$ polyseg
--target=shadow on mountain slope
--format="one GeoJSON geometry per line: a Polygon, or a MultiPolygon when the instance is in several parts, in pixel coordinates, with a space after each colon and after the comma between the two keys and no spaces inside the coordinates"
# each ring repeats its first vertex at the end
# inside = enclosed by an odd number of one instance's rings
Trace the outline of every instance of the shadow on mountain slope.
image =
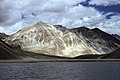
{"type": "Polygon", "coordinates": [[[9,45],[3,41],[0,40],[0,59],[3,60],[16,59],[68,59],[64,57],[62,57],[52,56],[43,54],[39,54],[25,51],[19,50],[21,49],[16,49],[16,48],[9,45]]]}
{"type": "Polygon", "coordinates": [[[120,59],[120,49],[118,49],[109,54],[107,54],[104,56],[100,58],[104,59],[120,59]]]}

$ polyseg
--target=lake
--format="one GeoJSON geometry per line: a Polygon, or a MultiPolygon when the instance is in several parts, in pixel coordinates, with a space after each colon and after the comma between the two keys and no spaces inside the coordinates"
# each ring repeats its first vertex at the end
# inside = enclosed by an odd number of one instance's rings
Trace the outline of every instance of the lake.
{"type": "Polygon", "coordinates": [[[0,80],[120,80],[120,62],[37,62],[35,63],[0,63],[0,80]]]}

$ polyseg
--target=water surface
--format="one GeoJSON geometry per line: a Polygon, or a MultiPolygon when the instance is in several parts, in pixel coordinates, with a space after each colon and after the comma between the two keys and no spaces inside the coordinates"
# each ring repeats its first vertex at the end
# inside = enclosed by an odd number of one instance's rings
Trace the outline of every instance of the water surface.
{"type": "Polygon", "coordinates": [[[36,63],[0,63],[0,80],[120,80],[120,62],[38,62],[36,63]]]}

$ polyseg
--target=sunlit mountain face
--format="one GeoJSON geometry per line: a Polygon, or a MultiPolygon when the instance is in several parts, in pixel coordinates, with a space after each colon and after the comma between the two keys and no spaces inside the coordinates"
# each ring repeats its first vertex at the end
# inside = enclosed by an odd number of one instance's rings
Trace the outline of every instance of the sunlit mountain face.
{"type": "Polygon", "coordinates": [[[20,59],[24,57],[23,55],[25,55],[30,58],[34,55],[35,56],[39,54],[41,55],[42,54],[52,56],[62,57],[73,58],[81,58],[78,56],[83,56],[85,59],[86,57],[85,55],[89,55],[87,58],[90,56],[93,57],[93,55],[97,58],[101,55],[106,55],[106,57],[100,57],[102,58],[106,58],[109,56],[114,55],[114,52],[119,51],[120,45],[120,1],[118,0],[25,0],[1,0],[0,3],[0,49],[4,52],[1,52],[3,58],[8,56],[4,55],[5,52],[15,58],[20,58],[20,59]],[[25,54],[21,55],[19,54],[23,53],[25,54]],[[32,53],[29,56],[28,53],[32,53]],[[112,55],[107,55],[110,54],[112,55]]]}
{"type": "Polygon", "coordinates": [[[23,50],[27,51],[31,51],[37,53],[42,53],[50,55],[62,56],[69,57],[75,57],[80,55],[89,54],[99,54],[99,52],[97,52],[85,44],[85,42],[83,42],[83,40],[78,37],[75,33],[71,32],[70,31],[66,29],[67,30],[62,30],[62,31],[53,26],[42,22],[37,22],[39,23],[36,23],[25,28],[12,35],[6,39],[9,42],[13,41],[12,45],[13,44],[16,45],[20,45],[23,50]]]}
{"type": "Polygon", "coordinates": [[[112,52],[120,48],[120,41],[115,37],[109,34],[104,32],[97,28],[91,29],[87,29],[89,28],[84,27],[69,29],[60,25],[52,25],[42,22],[38,22],[36,23],[32,23],[34,24],[30,25],[27,27],[20,30],[16,33],[11,35],[3,40],[6,40],[4,41],[11,45],[20,46],[23,51],[29,51],[38,54],[40,53],[48,55],[64,57],[70,57],[72,58],[83,55],[98,55],[107,54],[112,52]]]}

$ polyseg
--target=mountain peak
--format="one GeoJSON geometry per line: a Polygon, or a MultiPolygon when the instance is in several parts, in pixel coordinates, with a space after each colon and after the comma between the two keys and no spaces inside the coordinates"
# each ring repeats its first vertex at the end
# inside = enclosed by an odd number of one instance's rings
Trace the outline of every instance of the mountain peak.
{"type": "Polygon", "coordinates": [[[70,57],[76,57],[81,55],[94,54],[105,54],[110,52],[118,48],[119,48],[120,44],[116,39],[110,39],[112,38],[111,35],[108,34],[98,29],[90,29],[85,27],[81,27],[72,29],[68,29],[65,27],[61,25],[52,25],[42,22],[36,22],[38,23],[33,23],[33,24],[29,26],[24,28],[16,33],[12,35],[6,39],[8,42],[9,43],[20,46],[22,50],[27,51],[33,52],[36,53],[40,53],[44,54],[57,56],[70,57]],[[105,36],[109,35],[108,36],[108,37],[105,36]]]}
{"type": "Polygon", "coordinates": [[[75,34],[76,32],[76,36],[77,35],[87,43],[87,45],[88,45],[93,48],[99,52],[109,53],[119,48],[120,46],[120,41],[111,35],[103,31],[98,28],[91,29],[84,27],[80,27],[82,28],[72,29],[72,30],[75,34]]]}
{"type": "Polygon", "coordinates": [[[109,34],[105,32],[98,28],[94,28],[90,30],[92,30],[92,31],[100,34],[104,33],[102,34],[109,34]]]}
{"type": "Polygon", "coordinates": [[[20,45],[22,50],[27,51],[29,51],[37,53],[41,53],[51,55],[67,57],[74,57],[87,54],[101,54],[85,44],[83,40],[79,38],[76,34],[72,32],[68,29],[60,25],[55,25],[57,26],[50,25],[46,23],[40,22],[37,23],[35,23],[21,30],[13,35],[11,35],[8,39],[12,41],[12,44],[19,45],[20,45]]]}

